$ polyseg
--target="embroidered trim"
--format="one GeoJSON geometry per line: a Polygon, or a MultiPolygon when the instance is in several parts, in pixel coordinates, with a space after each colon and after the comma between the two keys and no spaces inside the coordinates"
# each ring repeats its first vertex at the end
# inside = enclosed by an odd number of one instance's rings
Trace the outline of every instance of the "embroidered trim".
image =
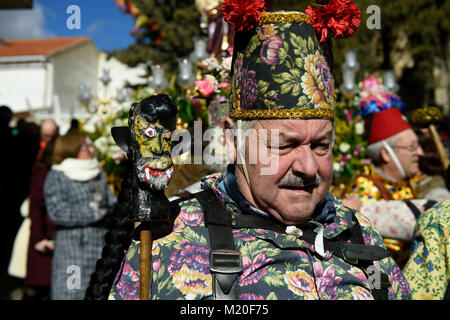
{"type": "Polygon", "coordinates": [[[278,12],[265,12],[261,14],[261,17],[258,23],[259,26],[263,25],[279,23],[296,23],[303,22],[309,24],[307,25],[312,25],[312,22],[309,16],[303,13],[299,12],[285,12],[282,11],[278,12]]]}
{"type": "Polygon", "coordinates": [[[239,109],[231,109],[229,113],[230,118],[235,119],[240,119],[244,120],[253,119],[287,119],[291,118],[296,119],[308,119],[312,118],[327,119],[333,120],[335,118],[335,114],[333,110],[329,109],[318,108],[316,109],[303,108],[301,109],[251,109],[247,110],[239,109]]]}

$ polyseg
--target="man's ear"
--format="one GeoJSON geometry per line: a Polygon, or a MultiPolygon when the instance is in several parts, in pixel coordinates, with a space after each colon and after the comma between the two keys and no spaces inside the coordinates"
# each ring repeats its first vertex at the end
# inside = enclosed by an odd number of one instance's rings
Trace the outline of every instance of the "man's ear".
{"type": "Polygon", "coordinates": [[[224,121],[224,133],[226,145],[226,150],[228,159],[228,163],[236,164],[236,158],[237,154],[235,140],[235,129],[233,126],[233,121],[228,117],[226,117],[224,121]]]}
{"type": "Polygon", "coordinates": [[[128,154],[129,150],[130,142],[130,135],[129,128],[124,126],[120,126],[116,127],[112,127],[111,129],[111,133],[114,140],[121,150],[128,154]]]}
{"type": "Polygon", "coordinates": [[[382,162],[386,163],[390,162],[392,158],[391,157],[391,156],[385,147],[382,147],[380,150],[380,158],[382,162]]]}

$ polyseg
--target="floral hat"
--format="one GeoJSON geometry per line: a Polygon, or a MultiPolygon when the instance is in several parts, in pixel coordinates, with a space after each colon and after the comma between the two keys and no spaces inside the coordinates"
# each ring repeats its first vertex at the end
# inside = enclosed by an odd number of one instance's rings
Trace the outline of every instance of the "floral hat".
{"type": "Polygon", "coordinates": [[[365,117],[365,131],[368,145],[387,139],[403,131],[412,128],[404,118],[401,112],[405,106],[398,95],[390,92],[385,88],[377,78],[373,77],[368,77],[363,82],[361,88],[359,108],[356,113],[365,117]]]}
{"type": "Polygon", "coordinates": [[[330,47],[330,36],[344,38],[353,35],[360,22],[360,9],[351,0],[339,0],[323,1],[307,8],[306,13],[288,11],[266,12],[271,4],[265,1],[225,0],[222,5],[222,11],[227,22],[235,27],[235,32],[229,115],[232,119],[287,119],[291,118],[304,119],[313,118],[334,119],[335,95],[333,78],[331,73],[332,57],[330,47]]]}

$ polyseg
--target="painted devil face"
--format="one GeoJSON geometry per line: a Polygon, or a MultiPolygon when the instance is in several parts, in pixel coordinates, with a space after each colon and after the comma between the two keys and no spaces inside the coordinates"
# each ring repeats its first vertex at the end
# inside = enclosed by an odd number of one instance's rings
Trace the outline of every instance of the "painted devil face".
{"type": "Polygon", "coordinates": [[[148,185],[154,189],[161,190],[167,187],[174,172],[174,166],[171,157],[172,144],[171,137],[172,132],[163,126],[157,121],[152,123],[148,121],[138,113],[135,119],[135,124],[133,129],[135,157],[137,174],[139,181],[148,185]]]}

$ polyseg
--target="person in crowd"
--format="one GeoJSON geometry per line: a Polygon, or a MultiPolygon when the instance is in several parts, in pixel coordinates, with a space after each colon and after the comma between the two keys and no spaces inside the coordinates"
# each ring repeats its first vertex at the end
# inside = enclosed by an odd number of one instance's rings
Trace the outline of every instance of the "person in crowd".
{"type": "Polygon", "coordinates": [[[412,298],[419,300],[450,300],[450,294],[449,284],[450,278],[450,243],[449,239],[450,213],[450,199],[446,199],[438,203],[420,216],[416,224],[412,250],[411,255],[403,271],[411,289],[412,298]]]}
{"type": "Polygon", "coordinates": [[[77,131],[81,130],[79,128],[79,123],[78,119],[75,119],[75,118],[71,120],[71,123],[69,128],[67,132],[67,133],[71,131],[77,131]]]}
{"type": "Polygon", "coordinates": [[[40,134],[39,149],[37,157],[38,162],[45,149],[47,144],[51,141],[53,137],[59,135],[59,128],[55,121],[52,119],[47,119],[43,120],[40,126],[40,134]]]}
{"type": "Polygon", "coordinates": [[[30,236],[28,248],[26,274],[24,281],[24,300],[46,300],[50,299],[51,270],[52,258],[54,247],[54,240],[57,227],[50,219],[47,212],[44,195],[44,185],[45,179],[51,167],[52,163],[53,146],[57,136],[53,136],[51,140],[46,143],[46,147],[40,158],[36,160],[33,169],[30,185],[29,216],[31,220],[30,236]]]}
{"type": "MultiPolygon", "coordinates": [[[[363,172],[352,179],[347,189],[343,202],[346,206],[359,211],[363,202],[417,199],[419,190],[420,178],[419,158],[424,154],[416,134],[401,112],[403,105],[398,96],[387,91],[376,78],[371,77],[364,80],[362,86],[361,101],[359,105],[361,114],[365,117],[365,131],[367,142],[367,153],[373,164],[365,166],[363,172]]],[[[403,267],[409,257],[409,242],[402,241],[385,237],[385,243],[392,253],[399,266],[403,267]]],[[[410,202],[411,210],[420,211],[414,204],[410,202]]],[[[415,222],[415,215],[410,213],[409,217],[415,222]]]]}
{"type": "Polygon", "coordinates": [[[438,202],[450,198],[450,192],[447,186],[448,173],[443,167],[438,154],[433,140],[430,135],[424,135],[420,137],[420,143],[424,152],[424,153],[419,160],[419,166],[421,175],[420,184],[419,198],[432,200],[438,202]]]}
{"type": "Polygon", "coordinates": [[[0,212],[2,220],[0,224],[0,279],[2,286],[1,299],[9,299],[12,291],[22,284],[22,280],[15,277],[11,277],[8,273],[8,268],[13,249],[15,238],[21,224],[22,218],[20,209],[22,202],[19,201],[23,194],[17,190],[18,184],[25,182],[23,181],[16,181],[21,174],[18,159],[18,150],[19,146],[17,134],[11,124],[13,117],[13,111],[7,106],[3,104],[0,108],[0,139],[4,151],[0,157],[0,201],[2,205],[0,212]]]}
{"type": "Polygon", "coordinates": [[[384,91],[377,79],[369,78],[363,82],[362,91],[368,91],[366,98],[361,101],[360,107],[365,118],[365,132],[367,139],[367,153],[373,164],[364,167],[364,173],[355,177],[354,181],[348,188],[347,193],[357,195],[362,201],[397,200],[417,198],[419,181],[419,160],[424,154],[417,135],[402,114],[398,107],[400,104],[397,97],[384,91]],[[381,97],[379,102],[374,93],[379,93],[381,97]],[[373,108],[374,103],[378,106],[373,108]]]}
{"type": "MultiPolygon", "coordinates": [[[[222,7],[224,16],[236,29],[234,46],[229,116],[226,120],[226,134],[227,154],[232,162],[224,173],[207,177],[202,184],[203,191],[186,198],[181,198],[173,205],[175,218],[171,232],[153,240],[150,299],[406,299],[410,297],[409,286],[399,268],[388,253],[381,236],[364,217],[355,211],[342,205],[341,201],[329,193],[332,176],[332,147],[334,139],[334,83],[330,70],[332,65],[331,52],[326,35],[333,34],[310,21],[319,9],[310,7],[305,12],[267,12],[265,8],[256,19],[234,14],[232,1],[224,1],[222,7]],[[379,285],[373,286],[369,283],[370,270],[377,272],[379,285]],[[254,25],[241,25],[241,21],[254,22],[254,25]]],[[[134,234],[131,238],[120,237],[113,258],[105,254],[99,265],[106,268],[110,259],[123,260],[116,277],[102,278],[92,285],[100,288],[86,299],[139,299],[140,269],[139,264],[140,240],[134,234]],[[125,256],[120,252],[128,247],[125,256]]],[[[352,2],[342,9],[356,20],[360,13],[359,8],[352,2]]]]}
{"type": "MultiPolygon", "coordinates": [[[[1,225],[1,245],[1,250],[0,254],[2,274],[6,272],[7,266],[11,252],[14,239],[15,233],[11,231],[13,211],[17,209],[15,205],[12,203],[11,190],[11,182],[14,176],[14,159],[12,154],[6,153],[0,157],[0,168],[2,177],[0,180],[0,200],[2,204],[2,218],[4,222],[1,225]]],[[[4,147],[4,150],[14,150],[13,147],[16,143],[16,138],[12,133],[12,129],[10,126],[13,114],[11,109],[7,106],[0,106],[0,137],[4,147]]]]}
{"type": "Polygon", "coordinates": [[[107,230],[109,213],[117,200],[106,181],[98,162],[94,156],[94,147],[89,139],[83,134],[79,132],[71,132],[56,139],[52,160],[53,165],[45,180],[44,187],[45,202],[50,220],[57,225],[57,229],[52,264],[51,291],[51,300],[78,300],[83,299],[91,274],[94,270],[96,261],[101,255],[105,234],[107,230]]]}
{"type": "Polygon", "coordinates": [[[16,164],[15,164],[20,170],[15,175],[15,181],[14,181],[16,192],[17,202],[21,204],[23,203],[25,199],[29,197],[30,185],[30,181],[32,173],[32,169],[39,152],[40,130],[39,125],[31,121],[27,121],[23,119],[18,120],[16,128],[17,132],[17,144],[15,152],[16,164]]]}

